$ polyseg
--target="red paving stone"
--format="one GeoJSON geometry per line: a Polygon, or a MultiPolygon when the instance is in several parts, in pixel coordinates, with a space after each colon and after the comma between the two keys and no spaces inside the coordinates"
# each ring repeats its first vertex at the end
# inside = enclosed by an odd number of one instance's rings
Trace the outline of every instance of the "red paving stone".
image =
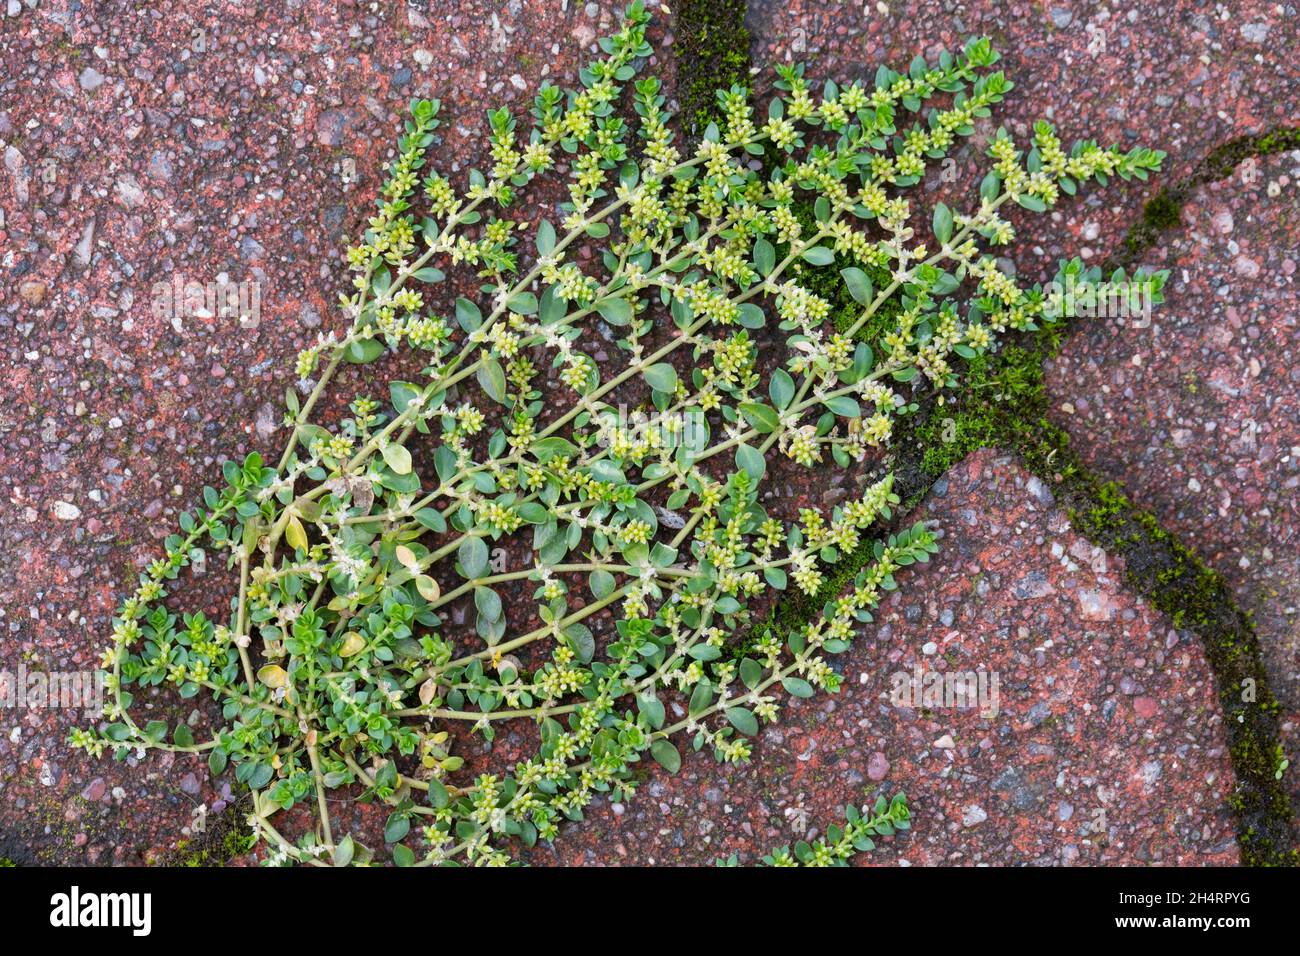
{"type": "MultiPolygon", "coordinates": [[[[1172,270],[1166,303],[1153,314],[1151,328],[1137,328],[1132,320],[1098,319],[1083,324],[1066,344],[1047,376],[1054,418],[1070,431],[1085,459],[1103,474],[1121,482],[1129,493],[1226,576],[1244,606],[1254,611],[1269,673],[1286,708],[1283,731],[1293,753],[1300,734],[1300,395],[1300,151],[1241,166],[1229,179],[1196,190],[1183,209],[1182,222],[1143,257],[1148,265],[1172,270]]],[[[1300,797],[1296,774],[1289,774],[1293,792],[1300,797]]]]}

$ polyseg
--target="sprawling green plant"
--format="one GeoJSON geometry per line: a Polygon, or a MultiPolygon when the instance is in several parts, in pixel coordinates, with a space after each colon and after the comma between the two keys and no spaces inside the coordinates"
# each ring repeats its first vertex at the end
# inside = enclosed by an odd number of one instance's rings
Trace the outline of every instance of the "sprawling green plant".
{"type": "MultiPolygon", "coordinates": [[[[341,787],[391,805],[385,836],[397,864],[504,863],[516,847],[550,839],[600,792],[626,801],[646,755],[675,772],[680,738],[729,762],[748,761],[760,723],[776,720],[784,699],[840,688],[830,657],[843,652],[899,571],[937,551],[935,532],[919,524],[874,543],[874,558],[807,629],[763,633],[740,650],[732,638],[764,591],[818,592],[824,571],[899,503],[887,473],[829,514],[769,515],[759,494],[793,470],[880,460],[896,420],[917,408],[898,387],[952,389],[961,360],[995,347],[997,334],[1073,314],[1077,297],[1124,282],[1065,262],[1073,296],[1022,287],[997,266],[996,251],[1014,236],[1000,209],[1008,201],[1041,213],[1085,181],[1147,175],[1163,154],[1079,144],[1066,154],[1049,123],[1037,124],[1027,154],[1001,129],[987,146],[994,163],[969,214],[934,207],[931,238],[918,236],[907,191],[1010,90],[987,39],[972,40],[959,52],[814,94],[801,66],[783,66],[764,120],[756,119],[746,88],[718,92],[720,117],[692,150],[677,146],[659,79],[634,77],[651,50],[639,1],[571,91],[544,84],[526,121],[501,108],[488,114],[492,166],[459,188],[432,167],[439,103],[414,102],[373,218],[347,257],[356,291],[340,300],[350,325],[299,355],[306,400],[286,394],[288,445],[274,466],[257,454],[223,465],[224,488],[208,488],[120,609],[102,662],[114,700],[104,725],[74,732],[71,742],[95,754],[154,748],[207,755],[214,774],[232,768],[254,796],[252,823],[274,862],[368,862],[373,851],[333,829],[326,795],[341,787]],[[224,622],[166,607],[167,587],[202,548],[225,552],[241,583],[224,622]],[[419,357],[417,381],[391,380],[385,402],[357,393],[342,421],[314,422],[311,413],[340,368],[396,353],[419,357]],[[224,724],[201,743],[188,727],[132,719],[132,691],[169,684],[185,699],[208,693],[221,703],[224,724]],[[511,720],[536,737],[536,753],[507,770],[470,772],[457,750],[471,732],[489,739],[511,720]],[[568,173],[560,225],[500,217],[541,175],[568,173]],[[853,322],[832,328],[829,299],[812,289],[828,275],[861,306],[853,322]],[[319,821],[311,832],[281,836],[275,813],[315,800],[319,821]],[[440,293],[449,270],[473,276],[456,299],[440,293]],[[507,541],[530,558],[511,567],[488,545],[507,541]],[[592,358],[602,336],[617,340],[611,361],[592,358]]],[[[881,812],[896,824],[907,811],[900,799],[881,812]]]]}
{"type": "MultiPolygon", "coordinates": [[[[825,834],[810,844],[805,840],[798,841],[793,847],[783,846],[763,856],[759,865],[784,868],[801,866],[812,867],[847,866],[852,857],[875,848],[873,837],[894,835],[897,831],[910,829],[910,813],[904,793],[897,793],[891,801],[879,795],[873,806],[859,809],[851,804],[843,808],[844,823],[830,824],[825,834]]],[[[721,867],[735,867],[740,865],[739,854],[733,853],[727,857],[716,859],[715,865],[721,867]]]]}

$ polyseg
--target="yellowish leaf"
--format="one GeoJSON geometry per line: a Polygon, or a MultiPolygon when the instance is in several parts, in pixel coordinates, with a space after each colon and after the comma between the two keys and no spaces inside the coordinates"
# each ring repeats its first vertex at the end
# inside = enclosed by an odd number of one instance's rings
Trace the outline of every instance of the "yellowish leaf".
{"type": "Polygon", "coordinates": [[[419,698],[422,705],[428,705],[435,696],[437,684],[433,678],[430,678],[420,685],[419,692],[419,698]]]}
{"type": "Polygon", "coordinates": [[[440,588],[436,580],[429,576],[421,574],[417,576],[415,580],[417,589],[420,595],[430,602],[436,601],[440,596],[440,588]]]}
{"type": "Polygon", "coordinates": [[[309,546],[307,535],[304,527],[296,515],[290,514],[284,533],[287,543],[296,549],[308,550],[309,546]]]}
{"type": "Polygon", "coordinates": [[[273,689],[284,688],[288,682],[288,673],[281,667],[273,664],[262,667],[257,674],[258,681],[273,689]]]}
{"type": "Polygon", "coordinates": [[[496,662],[496,668],[502,681],[506,683],[512,683],[517,677],[521,667],[521,663],[517,657],[508,654],[500,657],[496,662]]]}
{"type": "Polygon", "coordinates": [[[399,562],[410,571],[415,572],[419,570],[419,562],[414,552],[408,547],[404,545],[398,545],[395,550],[396,557],[399,562]]]}

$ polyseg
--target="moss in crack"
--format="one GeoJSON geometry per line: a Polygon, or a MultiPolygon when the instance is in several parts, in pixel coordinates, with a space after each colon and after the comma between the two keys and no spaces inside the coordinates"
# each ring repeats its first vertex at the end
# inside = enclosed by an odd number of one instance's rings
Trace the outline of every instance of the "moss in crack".
{"type": "Polygon", "coordinates": [[[1229,803],[1238,816],[1238,834],[1243,860],[1247,865],[1298,865],[1300,860],[1291,831],[1288,797],[1278,778],[1281,749],[1277,739],[1279,705],[1271,693],[1261,659],[1259,641],[1251,618],[1237,607],[1225,580],[1159,524],[1153,515],[1133,505],[1119,487],[1081,471],[1069,492],[1073,524],[1089,539],[1124,558],[1127,583],[1170,617],[1175,627],[1191,629],[1199,638],[1215,675],[1237,785],[1229,803]]]}
{"type": "Polygon", "coordinates": [[[1146,250],[1157,242],[1161,233],[1179,224],[1183,202],[1183,194],[1181,190],[1162,189],[1158,194],[1146,203],[1141,220],[1126,235],[1118,260],[1127,266],[1136,262],[1146,250]]]}
{"type": "Polygon", "coordinates": [[[1236,138],[1213,151],[1197,168],[1188,182],[1181,184],[1184,193],[1193,188],[1207,183],[1224,179],[1233,173],[1238,165],[1246,159],[1260,157],[1300,148],[1300,127],[1280,127],[1261,134],[1247,135],[1236,138]]]}
{"type": "Polygon", "coordinates": [[[1240,136],[1220,146],[1199,163],[1188,178],[1181,182],[1164,188],[1145,205],[1142,218],[1129,232],[1119,253],[1106,271],[1119,266],[1129,271],[1146,251],[1158,241],[1161,234],[1179,224],[1183,206],[1191,192],[1200,186],[1228,178],[1243,161],[1300,148],[1300,127],[1282,127],[1265,133],[1240,136]]]}
{"type": "MultiPolygon", "coordinates": [[[[976,450],[1005,443],[1008,424],[1016,419],[1020,409],[1032,405],[1044,391],[1043,364],[1046,351],[1055,349],[1061,334],[1059,327],[1041,332],[1039,337],[1024,337],[996,352],[979,356],[968,362],[964,389],[956,399],[942,404],[931,402],[913,419],[906,440],[920,452],[917,465],[926,477],[925,487],[976,450]]],[[[920,501],[915,491],[908,507],[920,501]]]]}
{"type": "Polygon", "coordinates": [[[744,25],[746,0],[681,0],[675,5],[677,38],[678,94],[682,131],[688,142],[695,143],[710,123],[718,119],[716,90],[729,88],[734,84],[748,86],[751,63],[749,51],[749,35],[744,25]]]}
{"type": "Polygon", "coordinates": [[[1176,200],[1167,192],[1163,190],[1144,205],[1143,222],[1152,229],[1165,230],[1172,228],[1180,223],[1182,204],[1176,200]]]}
{"type": "Polygon", "coordinates": [[[209,823],[204,832],[187,841],[182,841],[174,848],[153,862],[161,866],[198,867],[218,867],[227,865],[230,861],[251,851],[256,841],[254,834],[244,822],[245,816],[251,805],[250,800],[246,798],[233,804],[209,823]]]}

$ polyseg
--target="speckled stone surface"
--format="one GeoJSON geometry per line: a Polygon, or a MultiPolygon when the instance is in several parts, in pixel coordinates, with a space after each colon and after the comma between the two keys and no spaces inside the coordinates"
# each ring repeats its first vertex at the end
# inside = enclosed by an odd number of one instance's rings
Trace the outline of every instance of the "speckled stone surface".
{"type": "MultiPolygon", "coordinates": [[[[525,113],[540,79],[569,84],[623,3],[450,2],[221,4],[200,8],[42,1],[0,18],[0,371],[7,398],[0,410],[0,471],[5,483],[0,518],[6,545],[0,567],[0,667],[74,671],[93,668],[111,610],[205,484],[219,477],[219,460],[282,447],[278,407],[292,379],[292,356],[341,321],[332,304],[345,286],[341,239],[363,225],[407,104],[413,97],[440,97],[443,105],[438,169],[464,177],[467,166],[486,163],[484,109],[504,102],[525,113]],[[256,328],[227,316],[172,322],[155,308],[155,285],[176,281],[257,283],[260,297],[256,328]]],[[[63,738],[81,716],[65,711],[5,711],[0,716],[0,856],[75,863],[135,862],[184,838],[194,806],[222,807],[201,760],[150,755],[138,770],[68,754],[63,738]]],[[[231,592],[231,579],[212,565],[188,595],[213,614],[231,592]]],[[[190,707],[146,714],[186,720],[190,707]]],[[[663,17],[651,37],[672,43],[663,17]]],[[[672,64],[654,64],[671,81],[672,64]]]]}
{"type": "Polygon", "coordinates": [[[1270,676],[1287,710],[1282,731],[1293,746],[1300,734],[1300,423],[1300,153],[1289,153],[1245,165],[1226,180],[1197,190],[1182,209],[1182,225],[1167,232],[1143,259],[1148,265],[1172,270],[1165,304],[1153,313],[1150,328],[1138,328],[1132,320],[1096,319],[1078,328],[1047,375],[1054,416],[1073,436],[1085,459],[1100,472],[1121,482],[1137,503],[1152,510],[1229,580],[1243,605],[1254,612],[1270,676]]]}
{"type": "Polygon", "coordinates": [[[840,695],[792,702],[776,725],[763,731],[749,767],[722,768],[709,753],[688,755],[675,778],[656,768],[627,806],[596,805],[554,845],[531,853],[533,863],[700,864],[734,852],[744,864],[770,849],[812,836],[836,820],[839,807],[905,789],[912,805],[913,829],[857,859],[864,864],[956,865],[1229,864],[1238,860],[1231,816],[1222,803],[1233,782],[1210,671],[1194,635],[1174,631],[1167,619],[1122,588],[1120,564],[1072,531],[1048,490],[1009,459],[987,450],[971,456],[937,484],[917,513],[945,531],[941,552],[928,567],[907,570],[899,589],[841,660],[848,680],[840,695]],[[893,706],[892,675],[918,668],[999,675],[997,716],[985,718],[979,708],[922,710],[893,706]]]}

